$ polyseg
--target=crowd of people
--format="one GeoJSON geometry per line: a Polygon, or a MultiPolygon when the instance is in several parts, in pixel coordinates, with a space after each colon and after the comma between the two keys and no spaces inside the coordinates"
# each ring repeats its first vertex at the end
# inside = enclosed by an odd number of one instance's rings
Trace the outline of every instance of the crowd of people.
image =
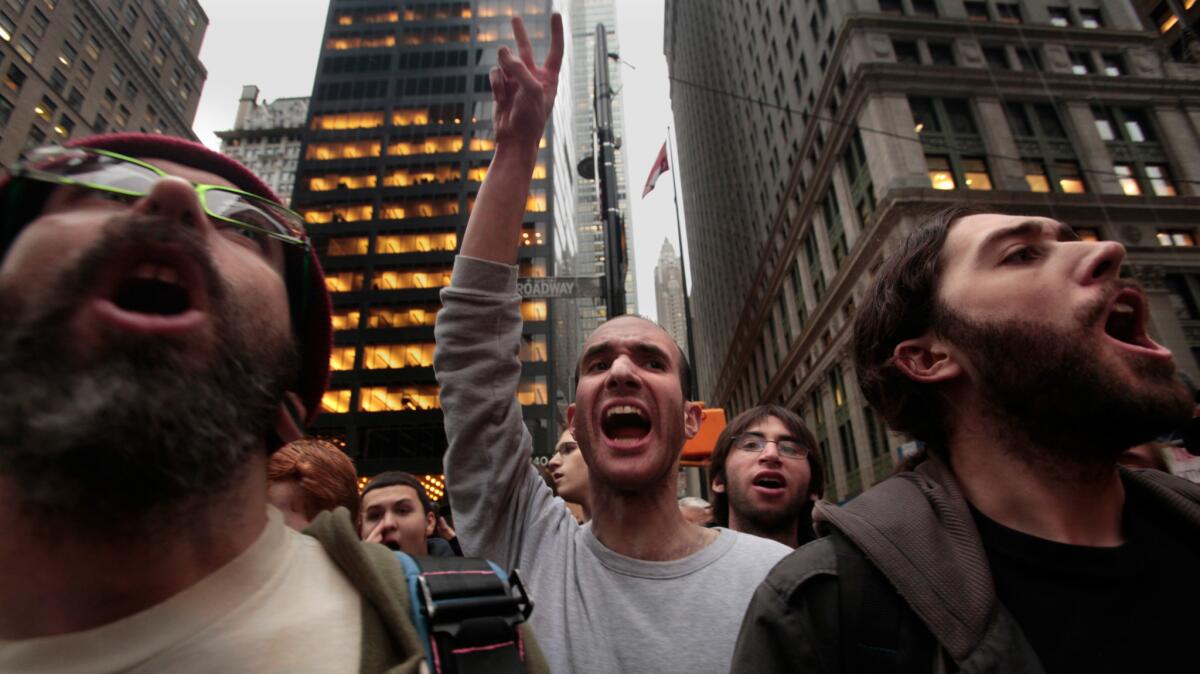
{"type": "Polygon", "coordinates": [[[502,47],[492,73],[495,148],[437,316],[435,359],[448,446],[444,468],[453,524],[430,501],[419,479],[403,472],[375,475],[360,492],[353,463],[336,447],[302,437],[324,393],[330,350],[330,303],[319,264],[297,217],[247,168],[196,143],[143,133],[96,136],[35,155],[0,185],[0,626],[0,672],[451,672],[432,650],[416,592],[435,590],[439,574],[491,574],[490,567],[423,566],[419,584],[399,558],[484,558],[519,578],[534,610],[496,640],[447,650],[486,671],[613,672],[1061,672],[1190,671],[1189,643],[1200,586],[1185,579],[1200,561],[1200,487],[1157,470],[1118,467],[1126,453],[1193,418],[1193,397],[1176,375],[1172,354],[1149,337],[1145,293],[1119,274],[1125,250],[1115,242],[1081,242],[1065,224],[1047,218],[956,207],[929,218],[884,261],[857,307],[854,357],[860,389],[890,427],[922,441],[925,454],[844,506],[823,501],[825,471],[816,438],[794,411],[768,404],[737,415],[717,440],[710,466],[712,502],[677,498],[678,457],[701,423],[684,353],[661,326],[635,315],[612,318],[586,337],[576,369],[577,387],[545,481],[529,460],[533,443],[517,400],[522,322],[516,284],[521,225],[542,131],[554,103],[563,52],[562,18],[553,17],[550,53],[539,66],[520,19],[512,20],[517,52],[502,47]],[[501,668],[486,658],[502,649],[516,655],[501,668]]]}

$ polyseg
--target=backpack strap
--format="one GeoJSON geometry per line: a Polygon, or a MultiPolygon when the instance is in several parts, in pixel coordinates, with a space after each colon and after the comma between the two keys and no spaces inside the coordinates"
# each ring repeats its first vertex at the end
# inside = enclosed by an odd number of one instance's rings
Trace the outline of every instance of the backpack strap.
{"type": "Polygon", "coordinates": [[[413,557],[397,550],[395,554],[403,567],[407,578],[412,621],[425,648],[427,661],[434,674],[466,674],[472,672],[494,672],[498,674],[523,674],[529,670],[520,627],[531,613],[533,606],[516,571],[509,575],[493,563],[483,559],[452,557],[413,557]]]}
{"type": "Polygon", "coordinates": [[[930,663],[939,659],[937,644],[925,626],[884,576],[849,539],[835,530],[830,535],[834,545],[837,563],[843,672],[883,672],[900,674],[929,671],[930,663]]]}

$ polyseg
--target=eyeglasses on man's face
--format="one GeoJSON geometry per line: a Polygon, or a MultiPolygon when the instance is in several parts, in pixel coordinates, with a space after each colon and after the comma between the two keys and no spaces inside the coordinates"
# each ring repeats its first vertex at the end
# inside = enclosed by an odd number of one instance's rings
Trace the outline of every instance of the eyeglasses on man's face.
{"type": "Polygon", "coordinates": [[[779,455],[784,458],[795,459],[805,459],[810,451],[798,442],[789,439],[769,440],[757,433],[744,433],[736,437],[733,444],[735,450],[751,453],[759,453],[764,452],[768,444],[775,444],[779,455]]]}
{"type": "MultiPolygon", "coordinates": [[[[31,160],[14,169],[13,178],[95,190],[122,200],[133,201],[148,194],[156,182],[172,174],[144,161],[117,153],[98,149],[49,147],[36,150],[31,160]]],[[[255,242],[265,252],[268,238],[307,248],[308,244],[302,216],[272,201],[232,187],[204,184],[193,184],[202,208],[219,229],[224,224],[233,226],[233,231],[255,242]]]]}

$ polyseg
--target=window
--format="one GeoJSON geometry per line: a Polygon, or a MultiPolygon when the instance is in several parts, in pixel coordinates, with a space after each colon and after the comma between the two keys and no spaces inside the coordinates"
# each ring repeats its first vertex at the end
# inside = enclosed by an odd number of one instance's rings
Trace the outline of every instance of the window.
{"type": "Polygon", "coordinates": [[[0,37],[5,41],[10,42],[13,34],[14,34],[16,29],[14,21],[8,16],[7,12],[0,10],[0,37]]]}
{"type": "Polygon", "coordinates": [[[364,412],[383,412],[431,410],[440,408],[440,400],[437,385],[409,385],[403,386],[361,388],[359,394],[359,409],[364,412]]]}
{"type": "Polygon", "coordinates": [[[928,45],[931,61],[935,65],[942,65],[951,66],[955,65],[955,60],[952,45],[948,43],[929,42],[928,45]]]}
{"type": "Polygon", "coordinates": [[[61,72],[58,68],[54,68],[51,73],[49,80],[50,87],[57,93],[61,93],[66,85],[67,81],[65,74],[61,72]]]}
{"type": "Polygon", "coordinates": [[[353,330],[358,328],[360,317],[360,311],[353,309],[335,309],[331,314],[332,329],[335,331],[349,330],[353,330]]]}
{"type": "Polygon", "coordinates": [[[957,188],[951,168],[949,157],[936,155],[926,155],[929,179],[933,188],[939,190],[953,190],[957,188]]]}
{"type": "Polygon", "coordinates": [[[968,20],[975,21],[989,21],[989,16],[986,2],[980,1],[967,0],[963,3],[967,16],[968,20]]]}
{"type": "Polygon", "coordinates": [[[1092,110],[1096,129],[1102,140],[1108,141],[1112,141],[1116,140],[1115,126],[1110,116],[1106,110],[1097,107],[1092,110]]]}
{"type": "Polygon", "coordinates": [[[17,45],[16,50],[21,57],[27,62],[31,64],[37,52],[37,46],[27,35],[21,37],[17,45]]]}
{"type": "Polygon", "coordinates": [[[1071,21],[1069,9],[1065,7],[1048,7],[1047,10],[1051,24],[1058,27],[1070,27],[1071,21]]]}
{"type": "Polygon", "coordinates": [[[363,282],[363,272],[332,272],[326,273],[325,279],[328,292],[333,293],[342,293],[362,290],[363,282]]]}
{"type": "Polygon", "coordinates": [[[94,36],[89,36],[85,45],[85,52],[94,60],[98,60],[101,52],[101,48],[94,36]]]}
{"type": "Polygon", "coordinates": [[[432,367],[433,362],[434,342],[378,345],[365,345],[362,367],[366,369],[400,369],[416,367],[432,367]]]}
{"type": "Polygon", "coordinates": [[[434,326],[440,304],[426,304],[424,305],[373,305],[368,316],[368,328],[392,328],[434,326]]]}
{"type": "Polygon", "coordinates": [[[64,66],[69,68],[75,60],[78,54],[76,48],[68,42],[64,41],[59,56],[59,62],[64,66]]]}
{"type": "Polygon", "coordinates": [[[1031,191],[1039,193],[1045,193],[1051,191],[1049,180],[1044,163],[1040,161],[1023,161],[1025,179],[1031,191]]]}
{"type": "Polygon", "coordinates": [[[1156,235],[1157,240],[1160,246],[1181,247],[1196,247],[1196,241],[1192,230],[1159,230],[1156,235]]]}
{"type": "Polygon", "coordinates": [[[985,161],[982,157],[964,157],[962,160],[962,166],[965,179],[964,181],[968,190],[988,191],[993,189],[992,184],[985,161]]]}
{"type": "Polygon", "coordinates": [[[1042,70],[1040,54],[1035,48],[1019,47],[1015,49],[1022,71],[1033,72],[1042,70]]]}
{"type": "Polygon", "coordinates": [[[919,64],[920,58],[916,42],[893,40],[893,47],[896,57],[897,62],[902,63],[919,64]]]}
{"type": "Polygon", "coordinates": [[[1142,194],[1140,186],[1135,176],[1132,165],[1128,164],[1114,164],[1114,170],[1124,194],[1132,196],[1137,196],[1142,194]]]}
{"type": "Polygon", "coordinates": [[[1119,54],[1101,54],[1102,68],[1102,72],[1108,76],[1121,76],[1126,74],[1126,70],[1123,57],[1119,54]]]}
{"type": "Polygon", "coordinates": [[[1099,9],[1079,8],[1080,24],[1082,28],[1089,29],[1095,29],[1102,28],[1104,24],[1101,13],[1099,9]]]}
{"type": "Polygon", "coordinates": [[[1099,229],[1087,227],[1072,227],[1081,242],[1097,242],[1102,240],[1099,229]]]}
{"type": "Polygon", "coordinates": [[[352,141],[354,142],[330,143],[313,143],[308,146],[306,152],[306,159],[315,160],[350,159],[369,157],[380,157],[381,143],[377,141],[352,141]]]}
{"type": "Polygon", "coordinates": [[[4,79],[4,85],[13,91],[19,91],[27,77],[23,71],[14,64],[10,64],[4,79]]]}
{"type": "Polygon", "coordinates": [[[57,109],[57,105],[48,96],[43,96],[39,104],[35,105],[34,110],[35,114],[44,121],[50,122],[57,109]]]}
{"type": "Polygon", "coordinates": [[[1003,47],[995,46],[983,46],[982,50],[984,58],[989,68],[996,70],[1006,70],[1010,69],[1006,51],[1003,47]]]}
{"type": "Polygon", "coordinates": [[[1166,2],[1160,2],[1151,12],[1151,18],[1157,27],[1160,33],[1164,34],[1171,30],[1178,22],[1178,17],[1166,2]]]}
{"type": "Polygon", "coordinates": [[[998,21],[1002,23],[1015,24],[1022,24],[1022,16],[1020,8],[1018,4],[1013,2],[995,2],[995,8],[998,21]]]}
{"type": "Polygon", "coordinates": [[[369,248],[369,242],[367,237],[362,237],[349,237],[331,238],[328,242],[326,252],[327,257],[328,256],[366,255],[369,248]]]}
{"type": "Polygon", "coordinates": [[[340,371],[353,370],[355,366],[356,347],[352,346],[335,346],[331,348],[330,359],[330,370],[335,371],[340,371]]]}
{"type": "Polygon", "coordinates": [[[1054,162],[1053,166],[1057,177],[1057,183],[1061,191],[1065,193],[1085,193],[1086,189],[1079,163],[1075,161],[1062,160],[1054,162]]]}
{"type": "Polygon", "coordinates": [[[1156,196],[1177,196],[1177,191],[1169,175],[1166,165],[1162,164],[1146,164],[1144,168],[1146,178],[1150,185],[1152,190],[1156,196]]]}
{"type": "Polygon", "coordinates": [[[343,390],[331,389],[326,391],[323,395],[321,403],[321,408],[323,412],[332,414],[345,413],[350,410],[350,402],[351,390],[343,390]]]}
{"type": "Polygon", "coordinates": [[[939,15],[934,0],[911,0],[913,11],[914,14],[919,16],[936,17],[939,15]]]}
{"type": "Polygon", "coordinates": [[[1091,73],[1091,58],[1089,52],[1071,51],[1070,56],[1072,73],[1079,75],[1085,75],[1091,73]]]}
{"type": "Polygon", "coordinates": [[[46,16],[40,9],[35,7],[30,16],[30,21],[28,25],[29,32],[39,38],[43,37],[48,26],[49,20],[46,16]]]}
{"type": "Polygon", "coordinates": [[[0,125],[6,124],[11,116],[13,109],[13,105],[6,99],[0,96],[0,125]]]}
{"type": "Polygon", "coordinates": [[[898,0],[879,0],[880,9],[883,14],[898,16],[900,16],[904,14],[902,3],[898,0]]]}

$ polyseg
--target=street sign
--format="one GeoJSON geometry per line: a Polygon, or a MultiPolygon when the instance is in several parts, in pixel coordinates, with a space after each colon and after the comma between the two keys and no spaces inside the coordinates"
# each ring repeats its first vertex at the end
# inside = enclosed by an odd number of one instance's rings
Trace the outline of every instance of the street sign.
{"type": "Polygon", "coordinates": [[[518,292],[524,298],[533,299],[573,298],[580,297],[602,297],[604,293],[603,276],[583,276],[581,277],[527,277],[519,278],[517,284],[518,292]]]}

